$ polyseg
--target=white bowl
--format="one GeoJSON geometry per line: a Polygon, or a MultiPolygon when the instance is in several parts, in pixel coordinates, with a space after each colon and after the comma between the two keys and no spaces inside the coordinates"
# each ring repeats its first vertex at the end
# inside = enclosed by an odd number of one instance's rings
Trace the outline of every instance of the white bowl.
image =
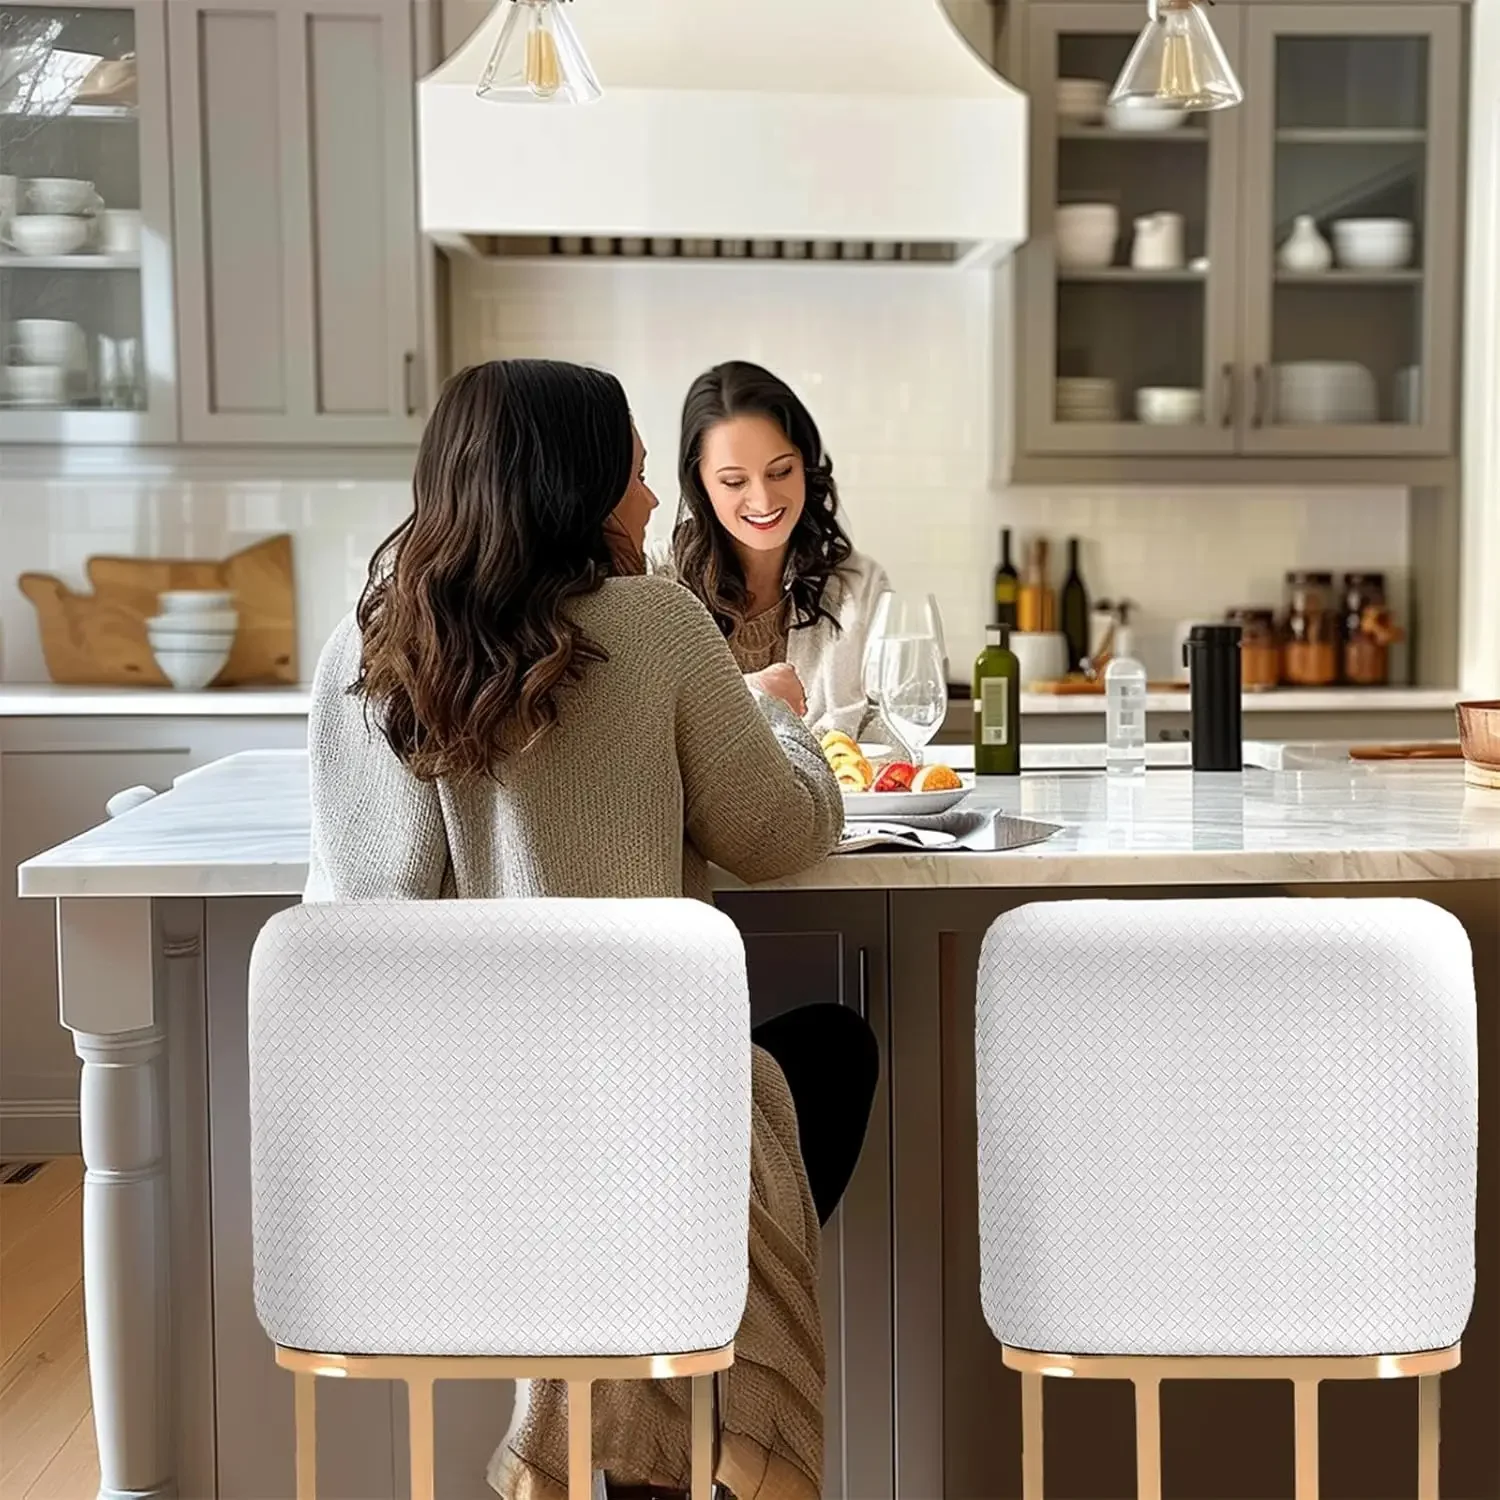
{"type": "Polygon", "coordinates": [[[204,610],[211,611],[231,610],[235,596],[232,590],[165,590],[157,596],[158,605],[164,615],[204,610]]]}
{"type": "Polygon", "coordinates": [[[1009,648],[1019,661],[1021,690],[1027,690],[1033,682],[1059,679],[1068,672],[1068,649],[1066,636],[1060,632],[1027,632],[1015,631],[1010,634],[1009,648]]]}
{"type": "Polygon", "coordinates": [[[1179,426],[1201,424],[1204,414],[1204,392],[1199,388],[1145,387],[1136,390],[1135,409],[1138,420],[1147,425],[1179,426]]]}
{"type": "Polygon", "coordinates": [[[1274,420],[1287,425],[1363,425],[1378,421],[1378,391],[1374,375],[1365,366],[1351,362],[1302,361],[1271,366],[1271,407],[1274,420]]]}
{"type": "Polygon", "coordinates": [[[1338,265],[1348,269],[1375,270],[1392,270],[1406,268],[1411,262],[1415,239],[1414,225],[1409,221],[1398,219],[1346,219],[1332,222],[1331,231],[1338,265]]]}
{"type": "Polygon", "coordinates": [[[71,215],[87,213],[99,206],[99,199],[93,182],[68,178],[33,178],[25,182],[23,190],[25,207],[29,213],[40,215],[71,215]]]}
{"type": "Polygon", "coordinates": [[[1106,204],[1059,205],[1056,211],[1055,228],[1058,265],[1067,269],[1099,269],[1112,265],[1119,236],[1119,211],[1114,205],[1106,204]]]}
{"type": "Polygon", "coordinates": [[[181,634],[195,635],[202,634],[220,635],[228,633],[231,637],[238,629],[239,617],[235,610],[213,610],[209,611],[181,611],[148,620],[148,631],[166,635],[181,634]]]}
{"type": "Polygon", "coordinates": [[[10,221],[8,235],[16,250],[28,257],[71,255],[87,246],[91,231],[91,222],[88,218],[51,214],[20,215],[10,221]]]}
{"type": "Polygon", "coordinates": [[[152,642],[164,643],[186,649],[214,647],[232,642],[237,632],[238,622],[233,618],[227,623],[200,626],[193,618],[157,617],[146,621],[147,636],[152,642]]]}
{"type": "Polygon", "coordinates": [[[53,319],[20,319],[8,324],[9,357],[15,364],[40,366],[55,365],[80,370],[87,369],[87,348],[82,329],[77,323],[53,319]]]}
{"type": "Polygon", "coordinates": [[[222,670],[229,657],[229,647],[204,650],[192,650],[154,645],[153,649],[157,664],[175,689],[185,691],[199,690],[209,686],[222,670]]]}
{"type": "Polygon", "coordinates": [[[6,395],[20,404],[51,406],[62,405],[67,401],[69,369],[63,365],[24,364],[7,366],[4,370],[4,390],[6,395]]]}
{"type": "Polygon", "coordinates": [[[1181,127],[1187,120],[1187,112],[1156,104],[1150,101],[1128,98],[1106,106],[1104,120],[1109,129],[1121,132],[1165,132],[1181,127]]]}

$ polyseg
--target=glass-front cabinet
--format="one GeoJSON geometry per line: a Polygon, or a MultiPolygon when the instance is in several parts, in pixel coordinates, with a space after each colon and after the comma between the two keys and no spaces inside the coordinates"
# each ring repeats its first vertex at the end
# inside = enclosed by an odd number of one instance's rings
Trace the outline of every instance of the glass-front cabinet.
{"type": "Polygon", "coordinates": [[[1020,255],[1018,402],[1021,451],[1037,455],[1439,455],[1455,448],[1463,73],[1461,7],[1447,4],[1218,4],[1209,15],[1246,92],[1243,107],[1188,117],[1108,107],[1105,99],[1143,20],[1134,4],[1041,0],[1026,17],[1025,74],[1033,101],[1032,238],[1020,255]]]}
{"type": "Polygon", "coordinates": [[[0,442],[172,442],[176,437],[175,363],[164,11],[160,0],[108,4],[74,0],[62,6],[0,4],[0,442]]]}

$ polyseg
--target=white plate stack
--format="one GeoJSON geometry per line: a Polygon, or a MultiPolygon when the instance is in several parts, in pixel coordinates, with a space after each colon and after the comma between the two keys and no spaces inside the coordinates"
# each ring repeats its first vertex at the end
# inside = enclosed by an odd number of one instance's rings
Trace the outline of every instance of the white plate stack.
{"type": "Polygon", "coordinates": [[[1063,121],[1076,124],[1097,124],[1103,116],[1109,87],[1104,81],[1084,78],[1059,78],[1056,82],[1056,112],[1063,121]]]}
{"type": "Polygon", "coordinates": [[[233,592],[216,590],[179,590],[164,592],[157,597],[161,613],[147,621],[147,633],[157,664],[175,689],[194,692],[210,685],[227,663],[238,627],[238,616],[233,607],[233,592]]]}
{"type": "Polygon", "coordinates": [[[1353,362],[1321,361],[1298,361],[1271,366],[1271,395],[1274,420],[1287,425],[1366,425],[1379,421],[1378,389],[1374,375],[1366,366],[1353,362]]]}
{"type": "Polygon", "coordinates": [[[1118,385],[1113,379],[1090,377],[1057,377],[1055,384],[1055,405],[1057,420],[1061,422],[1090,423],[1114,423],[1120,420],[1118,385]]]}

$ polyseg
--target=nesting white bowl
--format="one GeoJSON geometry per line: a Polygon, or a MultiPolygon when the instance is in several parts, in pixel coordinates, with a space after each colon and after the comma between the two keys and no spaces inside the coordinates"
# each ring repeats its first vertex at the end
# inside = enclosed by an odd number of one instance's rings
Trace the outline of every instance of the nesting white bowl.
{"type": "Polygon", "coordinates": [[[1355,362],[1302,361],[1271,366],[1271,395],[1274,420],[1287,425],[1364,425],[1379,421],[1378,387],[1374,376],[1368,368],[1355,362]]]}
{"type": "Polygon", "coordinates": [[[170,590],[161,592],[158,596],[158,604],[163,616],[190,613],[232,611],[234,596],[233,590],[170,590]]]}
{"type": "Polygon", "coordinates": [[[28,364],[7,365],[0,373],[0,386],[9,399],[21,405],[46,406],[63,405],[68,398],[70,370],[65,364],[28,364]]]}
{"type": "Polygon", "coordinates": [[[33,257],[70,255],[83,249],[89,242],[92,226],[89,218],[55,214],[24,214],[11,219],[7,231],[11,242],[20,254],[33,257]]]}
{"type": "Polygon", "coordinates": [[[1331,231],[1337,263],[1343,268],[1375,271],[1404,269],[1411,264],[1415,240],[1415,228],[1411,221],[1396,219],[1345,219],[1332,222],[1331,231]]]}
{"type": "Polygon", "coordinates": [[[1156,387],[1143,387],[1136,390],[1135,409],[1138,420],[1146,425],[1183,426],[1201,424],[1204,414],[1204,392],[1198,388],[1156,387]]]}
{"type": "Polygon", "coordinates": [[[100,204],[93,182],[78,179],[64,178],[31,178],[24,185],[25,205],[29,213],[41,215],[75,215],[90,212],[100,204]]]}
{"type": "Polygon", "coordinates": [[[1187,120],[1187,112],[1158,105],[1148,101],[1128,98],[1106,106],[1104,121],[1110,130],[1121,132],[1157,133],[1173,130],[1182,126],[1187,120]]]}
{"type": "Polygon", "coordinates": [[[62,319],[17,319],[8,325],[7,343],[10,360],[17,365],[64,366],[79,370],[87,369],[87,347],[83,331],[77,323],[62,319]]]}
{"type": "MultiPolygon", "coordinates": [[[[216,678],[229,659],[238,625],[238,615],[231,609],[189,610],[180,609],[159,615],[146,622],[146,633],[159,667],[175,688],[186,691],[203,689],[216,678]]],[[[200,593],[191,590],[193,598],[205,597],[212,601],[224,600],[233,596],[219,591],[200,593]]]]}
{"type": "Polygon", "coordinates": [[[1055,231],[1058,265],[1066,269],[1101,269],[1112,265],[1119,236],[1119,210],[1114,204],[1087,203],[1057,206],[1055,217],[1055,231]]]}

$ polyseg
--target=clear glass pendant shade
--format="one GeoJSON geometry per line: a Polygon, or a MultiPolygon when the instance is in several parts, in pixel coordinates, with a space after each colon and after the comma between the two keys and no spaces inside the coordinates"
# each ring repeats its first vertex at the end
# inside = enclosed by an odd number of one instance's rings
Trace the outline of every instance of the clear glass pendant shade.
{"type": "Polygon", "coordinates": [[[564,0],[499,0],[505,12],[501,30],[477,89],[480,98],[502,103],[586,103],[599,97],[602,91],[584,49],[566,15],[564,0]]]}
{"type": "Polygon", "coordinates": [[[1136,100],[1188,111],[1210,111],[1242,104],[1244,93],[1199,0],[1151,0],[1149,19],[1135,43],[1109,97],[1110,104],[1136,100]]]}

